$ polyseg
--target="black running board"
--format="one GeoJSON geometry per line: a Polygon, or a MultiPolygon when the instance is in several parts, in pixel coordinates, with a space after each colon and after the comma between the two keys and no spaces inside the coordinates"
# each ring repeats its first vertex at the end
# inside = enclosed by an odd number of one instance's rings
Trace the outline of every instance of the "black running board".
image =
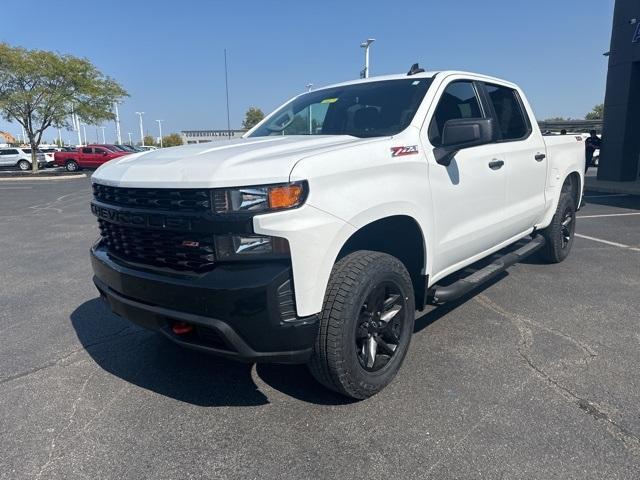
{"type": "Polygon", "coordinates": [[[434,285],[428,292],[428,299],[433,303],[442,303],[451,301],[459,298],[486,282],[490,280],[514,264],[522,260],[535,252],[544,246],[546,240],[541,235],[537,235],[526,244],[516,250],[506,254],[498,258],[490,264],[466,277],[456,281],[452,284],[444,286],[434,285]]]}

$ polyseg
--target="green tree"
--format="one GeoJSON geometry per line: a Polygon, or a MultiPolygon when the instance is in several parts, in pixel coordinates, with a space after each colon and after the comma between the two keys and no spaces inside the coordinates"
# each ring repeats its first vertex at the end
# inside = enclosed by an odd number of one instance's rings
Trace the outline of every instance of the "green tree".
{"type": "Polygon", "coordinates": [[[603,118],[604,104],[598,104],[593,107],[592,111],[586,114],[585,119],[588,120],[602,120],[603,118]]]}
{"type": "Polygon", "coordinates": [[[144,145],[147,146],[156,146],[156,140],[153,136],[149,135],[145,135],[144,138],[144,145]]]}
{"type": "Polygon", "coordinates": [[[547,122],[563,122],[571,120],[571,118],[557,117],[551,117],[553,118],[548,118],[543,121],[547,122]]]}
{"type": "Polygon", "coordinates": [[[182,136],[176,133],[172,133],[163,137],[163,146],[165,147],[169,147],[183,145],[183,141],[182,136]]]}
{"type": "Polygon", "coordinates": [[[0,115],[10,122],[15,121],[24,127],[32,152],[32,165],[35,172],[38,168],[35,156],[45,130],[50,126],[63,127],[70,127],[70,116],[73,111],[85,124],[98,124],[114,118],[111,108],[114,102],[128,95],[126,91],[115,81],[98,70],[92,63],[85,59],[43,50],[30,50],[0,42],[0,115]]]}
{"type": "Polygon", "coordinates": [[[260,108],[254,107],[250,107],[245,114],[245,118],[242,124],[243,128],[248,130],[252,128],[262,120],[265,116],[263,112],[260,108]]]}

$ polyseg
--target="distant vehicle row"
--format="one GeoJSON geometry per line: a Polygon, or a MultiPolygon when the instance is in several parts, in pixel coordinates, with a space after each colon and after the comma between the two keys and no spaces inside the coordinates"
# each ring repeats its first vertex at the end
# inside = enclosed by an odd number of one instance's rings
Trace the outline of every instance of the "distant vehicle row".
{"type": "MultiPolygon", "coordinates": [[[[96,168],[109,160],[129,154],[156,149],[156,147],[148,146],[136,147],[129,145],[103,144],[91,144],[83,147],[48,147],[38,148],[36,156],[39,168],[59,166],[64,167],[69,171],[75,171],[81,168],[96,168]]],[[[0,148],[0,167],[14,167],[24,171],[32,170],[31,148],[15,147],[0,148]]]]}
{"type": "Polygon", "coordinates": [[[100,144],[83,146],[74,151],[64,152],[55,152],[54,157],[54,165],[63,167],[68,171],[73,172],[85,168],[96,168],[113,159],[128,155],[137,151],[133,147],[122,145],[100,144]]]}

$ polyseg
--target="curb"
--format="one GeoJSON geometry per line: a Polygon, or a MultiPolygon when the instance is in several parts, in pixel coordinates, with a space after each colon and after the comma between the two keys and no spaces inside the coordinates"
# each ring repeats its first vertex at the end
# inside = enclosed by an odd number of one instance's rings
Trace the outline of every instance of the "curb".
{"type": "Polygon", "coordinates": [[[4,175],[0,173],[0,182],[7,181],[27,181],[68,180],[84,178],[87,178],[87,175],[83,173],[77,174],[58,174],[60,175],[52,174],[35,174],[37,175],[29,174],[14,174],[4,175]]]}

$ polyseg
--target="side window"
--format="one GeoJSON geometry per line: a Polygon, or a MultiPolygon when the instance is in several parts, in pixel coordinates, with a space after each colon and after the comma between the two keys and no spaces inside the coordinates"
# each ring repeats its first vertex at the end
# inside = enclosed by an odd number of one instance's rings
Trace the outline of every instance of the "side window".
{"type": "Polygon", "coordinates": [[[83,149],[82,147],[82,153],[85,154],[91,154],[92,152],[92,148],[88,147],[84,147],[83,149]]]}
{"type": "Polygon", "coordinates": [[[529,123],[518,94],[515,90],[501,86],[486,84],[485,87],[496,115],[497,126],[501,133],[502,140],[505,141],[521,139],[527,136],[530,128],[529,123]]]}
{"type": "Polygon", "coordinates": [[[12,149],[8,149],[10,150],[5,150],[4,153],[6,155],[17,155],[19,154],[18,150],[12,149]]]}
{"type": "Polygon", "coordinates": [[[96,154],[102,154],[106,153],[106,150],[105,150],[101,148],[94,148],[96,154]]]}
{"type": "Polygon", "coordinates": [[[434,115],[429,126],[429,140],[436,147],[441,146],[441,138],[443,127],[448,120],[455,119],[482,118],[483,116],[476,90],[472,81],[455,81],[447,86],[440,99],[434,115]]]}

